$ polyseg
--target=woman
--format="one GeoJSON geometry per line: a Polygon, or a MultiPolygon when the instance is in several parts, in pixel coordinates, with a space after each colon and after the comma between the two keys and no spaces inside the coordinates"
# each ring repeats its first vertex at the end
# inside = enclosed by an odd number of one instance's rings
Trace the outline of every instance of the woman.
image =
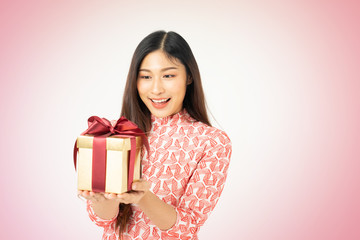
{"type": "Polygon", "coordinates": [[[211,126],[207,114],[199,70],[196,61],[188,44],[180,35],[174,32],[157,31],[144,38],[135,50],[129,71],[123,99],[123,106],[121,114],[138,125],[147,134],[150,146],[150,152],[143,151],[143,179],[133,183],[132,187],[134,191],[121,194],[103,194],[84,191],[78,193],[87,199],[87,208],[90,218],[99,226],[104,228],[103,239],[197,239],[197,233],[215,206],[223,189],[226,177],[232,149],[230,140],[224,132],[211,126]]]}

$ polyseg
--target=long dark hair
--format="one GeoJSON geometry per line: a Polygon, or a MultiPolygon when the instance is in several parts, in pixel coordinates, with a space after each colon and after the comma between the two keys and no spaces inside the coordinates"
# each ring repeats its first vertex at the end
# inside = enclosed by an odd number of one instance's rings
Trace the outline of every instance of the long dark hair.
{"type": "MultiPolygon", "coordinates": [[[[187,77],[190,81],[187,87],[183,103],[183,106],[193,119],[204,123],[208,125],[211,125],[208,118],[204,93],[202,86],[200,74],[197,63],[190,47],[183,37],[175,32],[156,31],[145,37],[139,44],[134,52],[128,74],[123,97],[123,102],[121,115],[138,125],[138,127],[146,133],[151,130],[151,113],[140,98],[137,88],[137,79],[140,66],[144,58],[150,53],[157,50],[161,50],[168,56],[170,60],[174,59],[180,61],[186,68],[187,77]]],[[[120,228],[120,235],[125,229],[128,219],[132,213],[131,210],[130,205],[120,204],[120,212],[118,216],[117,224],[120,228]]]]}

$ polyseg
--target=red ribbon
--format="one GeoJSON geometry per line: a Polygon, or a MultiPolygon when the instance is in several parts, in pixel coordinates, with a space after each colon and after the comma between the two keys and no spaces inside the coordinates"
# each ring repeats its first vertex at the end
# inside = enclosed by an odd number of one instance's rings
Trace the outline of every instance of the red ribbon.
{"type": "MultiPolygon", "coordinates": [[[[92,179],[92,191],[97,192],[105,192],[106,178],[106,137],[113,136],[127,137],[130,138],[131,144],[131,148],[129,157],[128,178],[128,190],[132,190],[131,186],[133,181],[134,167],[136,151],[136,136],[140,136],[144,145],[149,152],[149,145],[146,137],[143,131],[138,128],[136,124],[123,117],[117,120],[115,126],[112,126],[111,122],[104,118],[100,118],[96,116],[93,116],[88,119],[88,129],[80,135],[90,134],[94,136],[93,142],[92,179]]],[[[77,154],[78,150],[77,146],[77,142],[75,142],[74,151],[74,165],[76,170],[77,154]]]]}

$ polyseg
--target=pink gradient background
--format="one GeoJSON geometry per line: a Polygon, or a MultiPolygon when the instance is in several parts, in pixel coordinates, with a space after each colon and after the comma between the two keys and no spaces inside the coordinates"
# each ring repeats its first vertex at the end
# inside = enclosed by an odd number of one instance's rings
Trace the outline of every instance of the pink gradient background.
{"type": "Polygon", "coordinates": [[[15,1],[0,2],[0,92],[1,130],[0,155],[1,212],[0,239],[101,239],[101,230],[88,220],[84,203],[76,197],[76,178],[72,163],[72,148],[76,136],[86,128],[86,121],[89,116],[96,115],[114,119],[119,116],[123,88],[132,54],[139,41],[150,32],[161,29],[178,31],[188,41],[199,63],[209,107],[216,120],[215,125],[227,131],[233,141],[233,155],[228,180],[218,205],[199,233],[200,239],[288,240],[319,239],[360,239],[360,54],[360,4],[356,1],[274,1],[222,1],[218,3],[206,1],[92,1],[15,1]]]}

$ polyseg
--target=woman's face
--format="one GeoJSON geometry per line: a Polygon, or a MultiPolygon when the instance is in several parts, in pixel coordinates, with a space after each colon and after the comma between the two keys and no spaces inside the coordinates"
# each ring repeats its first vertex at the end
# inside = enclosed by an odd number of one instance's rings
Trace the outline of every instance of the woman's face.
{"type": "Polygon", "coordinates": [[[186,91],[187,81],[187,76],[185,66],[179,61],[174,59],[170,60],[161,49],[148,54],[143,60],[140,66],[137,82],[137,88],[141,99],[153,115],[160,118],[166,117],[172,115],[181,111],[186,91]]]}

